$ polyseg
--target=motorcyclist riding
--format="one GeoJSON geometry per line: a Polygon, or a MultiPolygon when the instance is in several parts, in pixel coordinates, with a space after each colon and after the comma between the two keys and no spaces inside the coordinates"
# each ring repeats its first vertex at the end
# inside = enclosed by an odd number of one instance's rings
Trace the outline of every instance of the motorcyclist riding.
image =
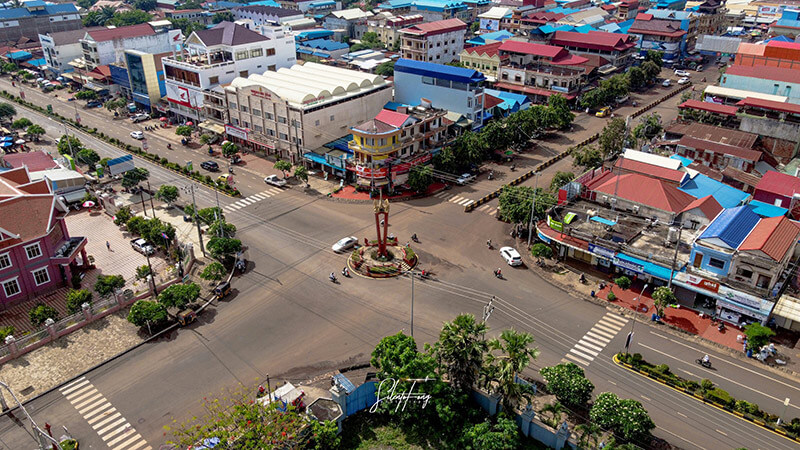
{"type": "Polygon", "coordinates": [[[702,363],[707,365],[710,364],[710,360],[709,355],[706,354],[702,359],[702,363]]]}
{"type": "Polygon", "coordinates": [[[349,277],[349,271],[347,267],[344,267],[342,270],[342,275],[346,277],[349,277]]]}
{"type": "Polygon", "coordinates": [[[334,273],[332,271],[329,276],[329,278],[332,282],[336,282],[336,278],[334,273]]]}

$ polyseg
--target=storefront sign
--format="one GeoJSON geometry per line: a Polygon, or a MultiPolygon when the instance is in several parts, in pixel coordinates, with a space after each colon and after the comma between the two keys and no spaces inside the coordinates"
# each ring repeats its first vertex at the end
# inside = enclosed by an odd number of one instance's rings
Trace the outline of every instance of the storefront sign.
{"type": "Polygon", "coordinates": [[[597,246],[593,244],[588,244],[588,248],[590,252],[598,256],[608,259],[614,259],[616,255],[614,251],[608,249],[603,247],[597,246]]]}
{"type": "Polygon", "coordinates": [[[254,96],[266,99],[271,99],[271,94],[267,92],[263,92],[258,90],[251,90],[251,94],[254,96]]]}
{"type": "Polygon", "coordinates": [[[563,232],[563,223],[553,220],[551,216],[547,215],[547,225],[552,229],[558,231],[563,232]]]}
{"type": "Polygon", "coordinates": [[[230,136],[245,140],[248,140],[248,135],[247,131],[230,125],[226,125],[225,128],[226,133],[230,136]]]}
{"type": "Polygon", "coordinates": [[[732,303],[724,302],[718,299],[717,306],[722,308],[752,317],[762,321],[768,316],[768,313],[764,314],[757,312],[755,312],[732,303]]]}
{"type": "Polygon", "coordinates": [[[714,293],[718,292],[720,288],[720,284],[716,282],[697,276],[688,274],[686,273],[680,272],[675,275],[675,279],[682,282],[714,293]]]}
{"type": "Polygon", "coordinates": [[[731,289],[726,286],[720,286],[718,291],[719,295],[730,301],[734,302],[756,309],[761,309],[762,299],[742,292],[731,289]]]}
{"type": "Polygon", "coordinates": [[[537,230],[537,235],[539,239],[548,244],[550,244],[552,240],[541,232],[537,230]]]}
{"type": "Polygon", "coordinates": [[[326,160],[330,165],[340,169],[340,170],[344,170],[345,168],[345,159],[340,157],[333,156],[329,154],[326,154],[326,160]]]}
{"type": "Polygon", "coordinates": [[[392,166],[392,173],[394,178],[396,175],[403,174],[409,172],[412,167],[429,162],[432,158],[431,153],[427,153],[409,162],[397,164],[392,166]]]}
{"type": "Polygon", "coordinates": [[[386,168],[377,168],[373,169],[367,166],[362,166],[358,165],[354,167],[358,176],[362,178],[385,178],[388,172],[386,168]]]}
{"type": "Polygon", "coordinates": [[[643,265],[635,263],[625,260],[617,258],[613,259],[615,266],[632,271],[638,273],[643,273],[643,269],[644,269],[643,265]]]}

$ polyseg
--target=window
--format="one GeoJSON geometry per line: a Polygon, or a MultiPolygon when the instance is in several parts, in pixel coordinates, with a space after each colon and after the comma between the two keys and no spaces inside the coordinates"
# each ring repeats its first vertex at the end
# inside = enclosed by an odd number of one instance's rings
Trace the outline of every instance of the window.
{"type": "Polygon", "coordinates": [[[254,108],[252,109],[252,113],[254,116],[258,116],[260,117],[262,113],[261,114],[261,110],[254,108]]]}
{"type": "Polygon", "coordinates": [[[287,123],[287,119],[286,117],[278,116],[278,122],[282,124],[286,124],[287,123]]]}
{"type": "Polygon", "coordinates": [[[242,127],[247,128],[249,128],[250,125],[249,122],[246,121],[242,121],[242,127]]]}
{"type": "Polygon", "coordinates": [[[723,269],[725,265],[725,261],[710,257],[709,260],[708,265],[719,269],[723,269]]]}
{"type": "Polygon", "coordinates": [[[263,132],[263,127],[259,125],[255,124],[253,126],[254,131],[259,132],[259,133],[263,132]]]}
{"type": "Polygon", "coordinates": [[[34,278],[36,286],[40,286],[49,282],[50,280],[49,273],[47,267],[42,268],[31,272],[34,278]]]}
{"type": "Polygon", "coordinates": [[[284,140],[288,140],[288,135],[284,133],[279,133],[279,139],[284,140]]]}
{"type": "Polygon", "coordinates": [[[34,259],[42,255],[41,249],[39,244],[37,243],[24,247],[26,252],[28,260],[34,259]]]}
{"type": "Polygon", "coordinates": [[[255,57],[259,57],[263,55],[263,49],[259,48],[255,49],[250,50],[250,56],[251,58],[255,57]]]}
{"type": "Polygon", "coordinates": [[[238,60],[243,60],[248,58],[248,53],[245,49],[244,51],[239,51],[235,53],[235,59],[238,60]]]}
{"type": "Polygon", "coordinates": [[[5,253],[1,255],[0,256],[0,269],[4,269],[12,266],[12,263],[10,259],[9,253],[5,253]]]}
{"type": "Polygon", "coordinates": [[[435,79],[431,77],[422,76],[422,83],[425,84],[430,85],[434,85],[435,83],[435,79]]]}
{"type": "Polygon", "coordinates": [[[17,278],[13,278],[13,279],[2,282],[3,287],[5,295],[7,298],[11,297],[20,293],[21,291],[17,278]]]}
{"type": "Polygon", "coordinates": [[[264,116],[265,118],[269,120],[274,120],[274,115],[272,113],[266,112],[265,111],[264,116]]]}
{"type": "Polygon", "coordinates": [[[238,109],[238,104],[234,102],[230,102],[230,107],[233,109],[238,109]]]}
{"type": "Polygon", "coordinates": [[[241,111],[245,113],[248,113],[249,109],[247,106],[243,105],[241,105],[240,108],[241,111]]]}
{"type": "Polygon", "coordinates": [[[233,117],[231,120],[234,126],[239,126],[239,122],[238,118],[233,117]]]}
{"type": "Polygon", "coordinates": [[[291,122],[291,126],[294,127],[300,127],[300,124],[298,120],[292,119],[291,122]]]}
{"type": "Polygon", "coordinates": [[[274,65],[269,65],[268,68],[269,71],[276,71],[276,65],[272,64],[274,65]]]}
{"type": "Polygon", "coordinates": [[[269,136],[274,137],[275,135],[275,131],[272,129],[266,129],[266,134],[269,136]]]}
{"type": "Polygon", "coordinates": [[[315,126],[319,126],[320,124],[320,120],[315,120],[315,126]]]}
{"type": "Polygon", "coordinates": [[[748,279],[752,278],[753,274],[752,270],[745,269],[741,268],[737,268],[737,275],[748,279]]]}
{"type": "Polygon", "coordinates": [[[217,76],[213,76],[209,77],[209,83],[212,84],[218,84],[219,82],[219,77],[217,76]]]}
{"type": "Polygon", "coordinates": [[[335,116],[334,115],[330,115],[330,120],[331,122],[335,120],[335,116]]]}
{"type": "Polygon", "coordinates": [[[249,72],[246,70],[244,70],[239,72],[239,77],[245,78],[248,77],[249,72]]]}
{"type": "Polygon", "coordinates": [[[268,49],[267,50],[267,56],[274,56],[276,54],[276,50],[274,48],[270,48],[268,49]]]}

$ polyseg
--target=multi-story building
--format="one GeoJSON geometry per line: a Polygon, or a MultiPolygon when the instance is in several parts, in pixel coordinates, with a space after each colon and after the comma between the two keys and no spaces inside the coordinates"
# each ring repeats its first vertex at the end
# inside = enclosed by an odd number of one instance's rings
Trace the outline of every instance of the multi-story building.
{"type": "Polygon", "coordinates": [[[685,39],[687,31],[680,28],[680,25],[673,21],[654,19],[652,15],[648,14],[639,14],[628,30],[628,34],[635,36],[638,39],[637,44],[638,49],[643,53],[652,50],[663,52],[663,60],[668,63],[673,63],[679,60],[685,47],[685,39]]]}
{"type": "Polygon", "coordinates": [[[391,49],[396,47],[399,48],[401,40],[399,31],[414,24],[423,23],[423,16],[418,14],[399,16],[394,16],[387,12],[382,12],[368,19],[365,24],[358,24],[354,26],[354,35],[358,38],[362,37],[364,32],[373,32],[377,34],[379,40],[391,49]]]}
{"type": "Polygon", "coordinates": [[[298,42],[296,46],[298,55],[302,58],[305,56],[310,57],[316,57],[326,59],[337,59],[348,53],[350,46],[346,43],[335,41],[328,39],[312,39],[301,42],[298,42]]]}
{"type": "Polygon", "coordinates": [[[0,288],[0,302],[5,306],[21,302],[65,285],[71,281],[73,274],[77,274],[78,261],[86,268],[90,264],[85,248],[87,241],[86,237],[70,237],[64,218],[69,210],[63,202],[54,195],[47,180],[31,181],[26,166],[1,172],[3,196],[0,206],[0,288]]]}
{"type": "Polygon", "coordinates": [[[720,82],[721,87],[757,92],[765,94],[783,96],[788,98],[788,102],[796,104],[800,103],[800,76],[797,68],[790,68],[763,66],[747,66],[735,64],[728,67],[726,71],[722,76],[720,82]]]}
{"type": "MultiPolygon", "coordinates": [[[[313,11],[315,7],[322,3],[328,3],[320,0],[278,0],[277,2],[281,8],[300,11],[305,14],[313,11]]],[[[340,10],[342,7],[341,1],[334,1],[333,9],[340,10]]]]}
{"type": "Polygon", "coordinates": [[[503,61],[508,59],[507,55],[501,58],[499,48],[503,42],[497,42],[489,44],[476,46],[465,49],[461,52],[459,61],[464,67],[476,70],[485,75],[488,81],[492,82],[497,80],[498,69],[503,61]]]}
{"type": "Polygon", "coordinates": [[[189,22],[201,24],[206,26],[212,23],[213,19],[213,13],[202,9],[188,9],[184,10],[164,10],[164,17],[168,19],[187,19],[189,22]]]}
{"type": "Polygon", "coordinates": [[[138,108],[147,111],[151,111],[166,94],[166,86],[162,59],[171,55],[171,53],[152,54],[136,50],[129,50],[125,52],[125,61],[129,78],[129,82],[132,100],[136,103],[138,108]]]}
{"type": "Polygon", "coordinates": [[[362,10],[358,8],[353,8],[345,10],[329,12],[323,19],[323,27],[328,30],[342,30],[342,35],[352,38],[361,38],[355,34],[356,25],[364,25],[373,16],[372,12],[362,10]]]}
{"type": "Polygon", "coordinates": [[[88,69],[124,61],[125,50],[137,50],[155,53],[164,53],[170,51],[181,42],[183,36],[180,29],[158,32],[148,23],[115,28],[103,28],[87,30],[85,36],[80,40],[83,52],[83,61],[88,69]]]}
{"type": "MultiPolygon", "coordinates": [[[[379,5],[381,10],[391,12],[392,14],[405,16],[418,14],[423,16],[425,22],[437,21],[455,18],[458,18],[466,22],[472,22],[475,15],[483,11],[473,11],[465,1],[437,0],[389,0],[379,5]]],[[[490,0],[477,0],[482,4],[480,8],[491,5],[490,0]]]]}
{"type": "Polygon", "coordinates": [[[536,99],[545,99],[551,95],[558,93],[571,100],[575,98],[587,75],[587,71],[584,65],[589,59],[573,54],[561,47],[525,42],[506,40],[499,47],[501,57],[503,61],[498,71],[498,82],[495,87],[499,89],[524,93],[536,99]]]}
{"type": "Polygon", "coordinates": [[[693,10],[698,17],[697,22],[697,36],[708,35],[718,35],[725,31],[725,15],[726,11],[724,2],[717,0],[704,0],[695,2],[697,4],[690,6],[687,2],[687,9],[693,10]]]}
{"type": "Polygon", "coordinates": [[[796,10],[784,10],[782,13],[781,18],[770,25],[769,33],[773,35],[797,36],[800,31],[800,11],[796,10]]]}
{"type": "Polygon", "coordinates": [[[457,59],[459,54],[464,47],[464,41],[467,25],[458,18],[433,22],[416,24],[400,30],[401,38],[401,52],[402,58],[418,61],[425,61],[445,64],[457,59]]]}
{"type": "Polygon", "coordinates": [[[39,35],[39,40],[41,44],[45,60],[47,61],[47,68],[53,75],[57,76],[62,73],[74,71],[74,68],[68,64],[73,60],[82,58],[83,50],[80,41],[86,34],[85,29],[78,29],[69,31],[53,32],[39,35]]]}
{"type": "Polygon", "coordinates": [[[787,68],[796,70],[800,69],[800,43],[792,42],[784,42],[777,40],[771,40],[765,44],[760,44],[741,42],[735,52],[735,56],[734,65],[751,66],[757,67],[761,66],[787,68]]]}
{"type": "Polygon", "coordinates": [[[733,167],[748,173],[754,171],[756,163],[761,160],[763,152],[758,149],[757,143],[759,136],[756,134],[698,123],[693,123],[685,127],[676,127],[668,129],[669,134],[680,136],[677,142],[676,153],[682,156],[693,160],[707,167],[717,170],[722,170],[726,167],[733,167]]]}
{"type": "Polygon", "coordinates": [[[512,26],[513,22],[512,15],[512,9],[505,7],[492,7],[487,11],[478,15],[479,23],[479,30],[482,32],[492,32],[502,30],[509,30],[512,26]]]}
{"type": "Polygon", "coordinates": [[[483,125],[484,98],[483,84],[486,79],[484,75],[476,70],[407,59],[399,59],[394,65],[395,98],[396,102],[409,105],[419,105],[427,103],[438,109],[444,109],[463,116],[471,124],[470,128],[474,130],[480,129],[483,125]]]}
{"type": "Polygon", "coordinates": [[[627,20],[635,18],[638,13],[639,5],[639,0],[624,0],[617,6],[616,15],[616,20],[623,22],[627,20]]]}
{"type": "Polygon", "coordinates": [[[563,47],[573,53],[581,56],[598,55],[605,59],[612,65],[619,69],[626,69],[632,60],[632,55],[636,47],[636,38],[627,34],[592,31],[585,33],[556,30],[550,38],[550,45],[563,47]]]}
{"type": "Polygon", "coordinates": [[[4,9],[0,10],[0,42],[9,45],[14,45],[23,37],[36,41],[40,34],[46,35],[51,32],[56,32],[76,30],[83,28],[81,17],[74,3],[50,4],[40,0],[26,2],[20,7],[4,9]]]}
{"type": "MultiPolygon", "coordinates": [[[[268,71],[234,79],[224,90],[229,120],[225,127],[228,138],[251,148],[273,154],[297,163],[307,154],[349,133],[349,127],[374,117],[392,97],[391,85],[380,76],[309,62],[280,69],[276,72],[268,71]]],[[[344,161],[328,162],[338,170],[337,174],[344,176],[344,161]]],[[[306,160],[316,161],[311,154],[306,160]]]]}
{"type": "Polygon", "coordinates": [[[686,31],[681,47],[682,51],[682,56],[686,55],[695,48],[699,28],[698,26],[699,14],[689,11],[677,11],[661,9],[650,9],[645,13],[656,20],[666,20],[671,22],[680,29],[686,31]]]}
{"type": "Polygon", "coordinates": [[[222,22],[213,28],[193,32],[186,40],[179,56],[163,58],[162,63],[165,70],[167,99],[170,103],[170,112],[175,115],[190,119],[199,119],[203,110],[204,98],[204,91],[229,83],[236,77],[246,77],[252,74],[292,66],[296,61],[294,37],[281,26],[270,27],[262,26],[263,35],[239,25],[229,22],[222,22]]]}
{"type": "Polygon", "coordinates": [[[305,15],[298,9],[294,10],[269,6],[257,5],[251,5],[232,9],[233,16],[237,21],[242,19],[251,20],[255,26],[266,25],[270,25],[276,23],[285,23],[289,21],[303,19],[305,15]]]}
{"type": "Polygon", "coordinates": [[[417,166],[429,163],[431,159],[431,151],[440,147],[445,143],[447,126],[443,123],[447,110],[416,107],[399,107],[397,111],[384,109],[374,118],[351,128],[353,139],[347,143],[354,156],[352,162],[347,169],[355,172],[358,185],[377,187],[388,186],[390,190],[395,186],[406,182],[410,171],[417,166]]]}

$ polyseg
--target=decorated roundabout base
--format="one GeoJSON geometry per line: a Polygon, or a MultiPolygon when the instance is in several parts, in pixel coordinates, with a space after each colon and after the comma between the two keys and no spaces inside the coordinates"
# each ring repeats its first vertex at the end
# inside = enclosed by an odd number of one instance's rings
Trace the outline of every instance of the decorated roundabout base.
{"type": "Polygon", "coordinates": [[[417,255],[410,246],[398,246],[396,240],[387,242],[387,258],[378,258],[378,244],[356,248],[350,255],[348,259],[347,264],[350,270],[364,276],[372,278],[388,278],[400,276],[405,272],[412,269],[417,265],[418,261],[417,255]]]}

